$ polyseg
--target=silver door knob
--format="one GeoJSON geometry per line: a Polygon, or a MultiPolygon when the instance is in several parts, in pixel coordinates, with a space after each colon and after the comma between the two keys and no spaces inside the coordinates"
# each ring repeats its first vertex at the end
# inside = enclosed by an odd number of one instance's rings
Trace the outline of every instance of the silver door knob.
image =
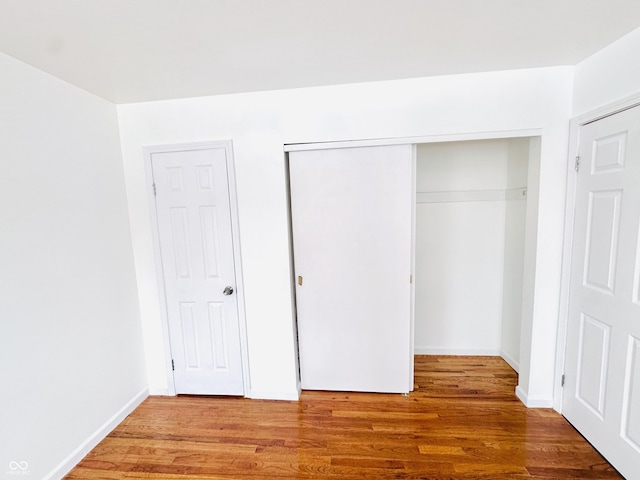
{"type": "Polygon", "coordinates": [[[231,295],[233,292],[234,291],[232,287],[231,286],[227,286],[223,291],[223,294],[226,295],[231,295]]]}

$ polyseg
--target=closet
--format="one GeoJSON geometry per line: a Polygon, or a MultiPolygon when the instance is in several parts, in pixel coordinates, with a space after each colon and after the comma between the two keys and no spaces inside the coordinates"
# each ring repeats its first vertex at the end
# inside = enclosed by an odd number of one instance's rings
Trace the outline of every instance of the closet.
{"type": "Polygon", "coordinates": [[[491,355],[500,355],[517,371],[519,366],[523,287],[527,185],[530,145],[530,138],[506,139],[422,144],[417,145],[416,165],[415,342],[415,354],[491,355]]]}
{"type": "MultiPolygon", "coordinates": [[[[523,294],[525,251],[535,251],[534,213],[527,226],[528,181],[536,185],[540,137],[464,141],[383,145],[301,145],[288,148],[294,274],[301,383],[303,389],[388,392],[409,392],[413,386],[413,354],[486,355],[502,356],[515,370],[519,371],[522,317],[529,307],[523,294]]],[[[537,204],[537,185],[533,204],[537,204]]]]}

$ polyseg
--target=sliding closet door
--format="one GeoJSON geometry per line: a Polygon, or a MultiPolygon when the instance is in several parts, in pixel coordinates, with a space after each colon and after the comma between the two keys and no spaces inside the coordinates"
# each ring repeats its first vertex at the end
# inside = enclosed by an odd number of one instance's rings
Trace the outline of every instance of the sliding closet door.
{"type": "Polygon", "coordinates": [[[384,392],[407,392],[413,389],[413,361],[411,299],[414,147],[410,145],[333,149],[293,152],[289,155],[297,301],[299,346],[302,389],[384,392]]]}

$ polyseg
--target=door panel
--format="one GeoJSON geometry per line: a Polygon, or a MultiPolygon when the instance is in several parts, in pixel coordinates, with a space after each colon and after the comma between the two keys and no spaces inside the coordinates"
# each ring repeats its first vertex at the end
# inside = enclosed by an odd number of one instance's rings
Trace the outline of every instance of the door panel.
{"type": "Polygon", "coordinates": [[[603,407],[607,370],[607,363],[609,356],[609,344],[610,326],[582,313],[581,318],[579,350],[580,349],[577,377],[576,398],[580,400],[598,416],[603,417],[603,407]]]}
{"type": "Polygon", "coordinates": [[[614,190],[610,191],[603,191],[589,192],[587,248],[585,275],[585,284],[609,294],[614,294],[614,286],[617,248],[618,242],[622,190],[614,190]]]}
{"type": "Polygon", "coordinates": [[[640,374],[638,370],[638,340],[640,336],[640,306],[638,302],[638,288],[640,212],[640,108],[637,107],[581,127],[579,150],[582,164],[577,178],[574,235],[566,355],[565,390],[563,400],[563,413],[590,442],[627,478],[640,478],[640,374]]]}
{"type": "Polygon", "coordinates": [[[411,289],[410,278],[412,267],[413,146],[409,145],[336,149],[290,153],[290,175],[295,264],[295,273],[300,279],[296,287],[301,380],[304,389],[386,392],[407,392],[412,390],[411,289]]]}
{"type": "Polygon", "coordinates": [[[640,339],[630,336],[629,341],[628,353],[627,374],[625,380],[625,386],[623,416],[621,432],[624,439],[636,450],[640,453],[640,339]]]}
{"type": "Polygon", "coordinates": [[[171,347],[174,364],[174,380],[177,393],[240,395],[244,393],[237,305],[236,296],[222,294],[226,286],[236,289],[235,278],[226,151],[223,147],[215,148],[151,153],[151,160],[156,193],[156,209],[171,347]]]}

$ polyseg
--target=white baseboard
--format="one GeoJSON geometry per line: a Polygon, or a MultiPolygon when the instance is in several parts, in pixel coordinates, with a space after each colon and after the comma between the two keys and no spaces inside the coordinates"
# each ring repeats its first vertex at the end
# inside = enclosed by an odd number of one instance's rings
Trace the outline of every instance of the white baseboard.
{"type": "Polygon", "coordinates": [[[519,373],[519,362],[505,352],[503,350],[500,354],[500,355],[513,369],[516,373],[519,373]]]}
{"type": "Polygon", "coordinates": [[[45,477],[44,480],[60,480],[74,467],[101,441],[148,397],[148,389],[145,387],[98,429],[45,477]]]}
{"type": "Polygon", "coordinates": [[[300,391],[294,392],[270,392],[256,391],[252,390],[249,396],[250,399],[273,400],[298,401],[300,397],[300,391]]]}
{"type": "Polygon", "coordinates": [[[531,408],[553,408],[553,398],[549,397],[532,397],[528,396],[527,392],[521,387],[517,386],[515,391],[516,395],[522,402],[526,407],[531,408]]]}
{"type": "Polygon", "coordinates": [[[471,356],[500,356],[500,350],[490,349],[469,349],[463,348],[429,347],[420,347],[416,346],[413,351],[417,355],[448,355],[471,356]]]}
{"type": "MultiPolygon", "coordinates": [[[[298,401],[302,390],[299,381],[297,384],[297,392],[268,392],[251,390],[249,394],[245,396],[247,398],[269,400],[277,400],[298,401]]],[[[154,396],[176,396],[176,394],[167,389],[157,389],[157,388],[150,391],[149,395],[154,396]]]]}
{"type": "Polygon", "coordinates": [[[175,396],[177,395],[168,388],[154,388],[149,390],[149,396],[175,396]]]}

